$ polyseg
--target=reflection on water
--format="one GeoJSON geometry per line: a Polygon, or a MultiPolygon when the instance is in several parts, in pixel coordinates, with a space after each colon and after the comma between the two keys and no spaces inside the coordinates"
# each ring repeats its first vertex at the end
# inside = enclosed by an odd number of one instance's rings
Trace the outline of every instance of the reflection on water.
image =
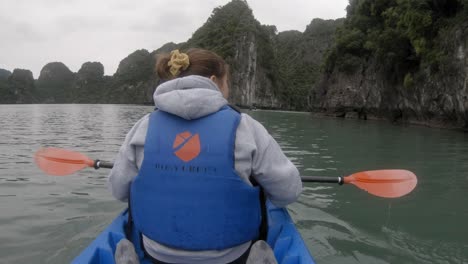
{"type": "MultiPolygon", "coordinates": [[[[248,113],[261,122],[279,143],[284,151],[298,167],[303,175],[342,176],[363,170],[397,168],[412,170],[419,176],[419,186],[407,197],[392,200],[374,197],[352,186],[325,185],[306,183],[299,201],[289,207],[291,214],[318,263],[468,263],[468,229],[464,227],[468,221],[468,209],[465,196],[468,186],[468,135],[457,132],[416,127],[398,127],[386,123],[312,118],[306,113],[252,111],[248,113]]],[[[115,216],[125,205],[115,201],[105,187],[107,171],[87,169],[70,176],[56,177],[46,176],[35,167],[32,160],[33,153],[42,146],[51,146],[72,149],[101,160],[112,160],[127,132],[138,119],[153,109],[149,106],[115,105],[0,105],[0,259],[6,263],[67,263],[83,249],[115,216]]]]}

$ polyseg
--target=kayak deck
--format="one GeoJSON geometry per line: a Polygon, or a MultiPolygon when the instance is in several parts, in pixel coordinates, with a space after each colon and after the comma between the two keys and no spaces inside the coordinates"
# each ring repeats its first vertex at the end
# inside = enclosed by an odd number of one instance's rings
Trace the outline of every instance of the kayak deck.
{"type": "MultiPolygon", "coordinates": [[[[306,246],[302,238],[296,228],[289,214],[286,209],[276,207],[267,201],[268,223],[268,237],[267,242],[273,249],[276,258],[279,264],[311,264],[315,263],[306,246]]],[[[77,264],[88,263],[93,264],[114,263],[114,253],[118,242],[125,237],[124,227],[127,222],[128,216],[126,208],[89,246],[84,251],[71,262],[77,264]]]]}

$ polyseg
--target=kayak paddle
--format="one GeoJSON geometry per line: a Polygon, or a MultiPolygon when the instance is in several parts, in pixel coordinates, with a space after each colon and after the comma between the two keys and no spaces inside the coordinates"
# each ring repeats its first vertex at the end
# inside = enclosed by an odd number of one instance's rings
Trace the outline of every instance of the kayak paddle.
{"type": "MultiPolygon", "coordinates": [[[[411,192],[416,187],[417,181],[416,175],[410,171],[406,170],[375,170],[359,172],[343,177],[307,176],[301,176],[302,182],[336,183],[341,184],[352,184],[359,188],[364,190],[376,196],[388,198],[395,198],[403,196],[411,192]]],[[[35,162],[39,168],[49,175],[62,176],[68,175],[87,167],[92,167],[96,169],[103,168],[113,168],[113,163],[98,160],[94,160],[81,153],[73,151],[57,148],[49,147],[47,148],[42,148],[35,153],[35,162]]]]}
{"type": "Polygon", "coordinates": [[[367,171],[359,172],[343,177],[306,176],[301,177],[303,182],[319,182],[326,183],[351,184],[376,196],[387,198],[395,198],[403,196],[411,192],[417,186],[417,177],[413,172],[406,170],[373,170],[371,171],[367,171]]]}
{"type": "Polygon", "coordinates": [[[94,167],[95,169],[102,168],[112,168],[114,164],[107,162],[102,162],[98,160],[93,160],[85,155],[78,152],[68,150],[59,148],[47,147],[49,148],[42,148],[37,151],[34,158],[37,166],[46,173],[50,175],[59,176],[63,176],[71,174],[80,170],[87,167],[94,167]]]}

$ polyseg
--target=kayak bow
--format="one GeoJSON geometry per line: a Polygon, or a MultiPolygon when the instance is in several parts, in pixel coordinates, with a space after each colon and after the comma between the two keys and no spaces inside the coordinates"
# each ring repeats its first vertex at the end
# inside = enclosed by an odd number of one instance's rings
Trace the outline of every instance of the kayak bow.
{"type": "MultiPolygon", "coordinates": [[[[268,229],[268,237],[267,242],[272,248],[276,258],[280,264],[311,264],[315,263],[305,244],[305,243],[294,224],[288,212],[285,208],[279,208],[267,201],[268,229]]],[[[128,210],[126,209],[120,214],[116,218],[82,253],[73,260],[72,264],[80,264],[84,263],[95,264],[103,264],[114,263],[114,253],[118,242],[125,237],[125,228],[128,218],[128,210]]],[[[151,263],[148,259],[142,258],[139,263],[151,263]]],[[[133,236],[138,238],[138,234],[133,234],[133,236]]]]}

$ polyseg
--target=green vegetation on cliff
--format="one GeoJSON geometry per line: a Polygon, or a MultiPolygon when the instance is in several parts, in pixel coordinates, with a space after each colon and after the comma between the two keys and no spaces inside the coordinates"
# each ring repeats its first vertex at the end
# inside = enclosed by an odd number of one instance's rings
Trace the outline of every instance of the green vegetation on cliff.
{"type": "Polygon", "coordinates": [[[262,25],[254,18],[253,13],[245,0],[234,0],[224,6],[215,8],[206,23],[194,33],[192,37],[185,43],[180,46],[183,49],[194,47],[207,49],[215,52],[225,59],[231,67],[234,90],[232,94],[234,99],[238,104],[245,105],[252,105],[250,99],[240,100],[235,99],[243,97],[252,98],[252,93],[239,91],[248,85],[239,79],[254,78],[258,64],[261,67],[262,75],[265,75],[269,83],[262,83],[257,87],[256,92],[259,95],[264,94],[269,87],[276,96],[278,93],[278,71],[275,60],[274,47],[274,37],[277,32],[276,27],[262,25]]]}
{"type": "Polygon", "coordinates": [[[35,101],[32,93],[35,91],[34,86],[34,81],[33,76],[31,71],[27,70],[20,69],[16,69],[12,72],[0,68],[0,103],[31,103],[35,101]]]}
{"type": "Polygon", "coordinates": [[[15,69],[11,75],[8,78],[7,84],[9,92],[8,92],[7,96],[10,96],[11,103],[32,103],[36,102],[35,98],[33,94],[35,91],[34,80],[32,72],[28,70],[22,69],[15,69]]]}
{"type": "Polygon", "coordinates": [[[307,98],[311,88],[318,79],[320,75],[320,69],[323,57],[326,51],[332,44],[334,35],[336,28],[342,24],[342,19],[334,20],[330,20],[314,19],[307,27],[304,33],[297,31],[289,31],[278,33],[276,44],[277,55],[276,59],[279,71],[278,78],[282,82],[280,92],[281,99],[289,105],[293,105],[297,109],[307,109],[307,98]]]}
{"type": "Polygon", "coordinates": [[[326,61],[326,71],[330,73],[335,70],[352,74],[372,58],[376,59],[387,77],[388,81],[410,85],[414,74],[420,70],[427,69],[434,73],[443,71],[448,59],[447,54],[452,53],[437,40],[443,37],[454,26],[467,20],[468,1],[452,0],[435,1],[431,0],[351,0],[347,10],[347,17],[343,25],[338,31],[335,46],[330,52],[326,61]]]}
{"type": "Polygon", "coordinates": [[[13,100],[13,92],[10,88],[8,84],[8,78],[11,74],[11,72],[4,69],[0,69],[0,103],[11,103],[13,100]]]}
{"type": "Polygon", "coordinates": [[[41,71],[38,79],[36,84],[37,92],[37,97],[42,101],[49,103],[67,103],[72,102],[72,86],[74,79],[74,74],[66,65],[61,62],[51,62],[44,66],[41,71]]]}
{"type": "Polygon", "coordinates": [[[181,48],[186,49],[186,48],[195,47],[207,49],[214,51],[222,57],[228,60],[234,58],[236,53],[236,43],[239,38],[245,37],[245,33],[255,33],[260,25],[254,18],[251,10],[248,6],[245,0],[234,0],[224,6],[215,8],[210,16],[203,26],[199,28],[187,42],[183,44],[181,48]]]}
{"type": "Polygon", "coordinates": [[[112,77],[111,82],[108,87],[106,102],[117,103],[147,103],[152,97],[152,92],[154,89],[156,84],[155,63],[156,61],[154,53],[149,53],[145,48],[134,52],[122,60],[120,63],[116,73],[112,77]]]}
{"type": "Polygon", "coordinates": [[[309,91],[319,75],[323,56],[326,50],[332,45],[335,28],[343,22],[341,21],[314,19],[304,32],[294,31],[278,33],[275,26],[261,25],[254,17],[252,11],[245,0],[234,0],[224,6],[216,8],[205,24],[193,34],[192,38],[180,46],[183,48],[198,47],[212,50],[224,57],[231,67],[232,75],[232,101],[240,105],[302,110],[307,109],[307,99],[309,91]]]}
{"type": "Polygon", "coordinates": [[[109,81],[108,78],[104,78],[104,67],[101,63],[97,62],[85,62],[81,67],[75,76],[72,87],[73,87],[70,100],[75,103],[97,103],[104,102],[103,98],[105,98],[109,81]]]}
{"type": "Polygon", "coordinates": [[[321,79],[312,89],[310,95],[310,108],[314,111],[320,111],[342,117],[357,118],[386,118],[394,122],[407,122],[435,126],[464,128],[468,129],[468,67],[468,0],[352,0],[347,8],[347,16],[343,26],[337,30],[335,46],[329,51],[324,67],[325,71],[321,79]]]}

